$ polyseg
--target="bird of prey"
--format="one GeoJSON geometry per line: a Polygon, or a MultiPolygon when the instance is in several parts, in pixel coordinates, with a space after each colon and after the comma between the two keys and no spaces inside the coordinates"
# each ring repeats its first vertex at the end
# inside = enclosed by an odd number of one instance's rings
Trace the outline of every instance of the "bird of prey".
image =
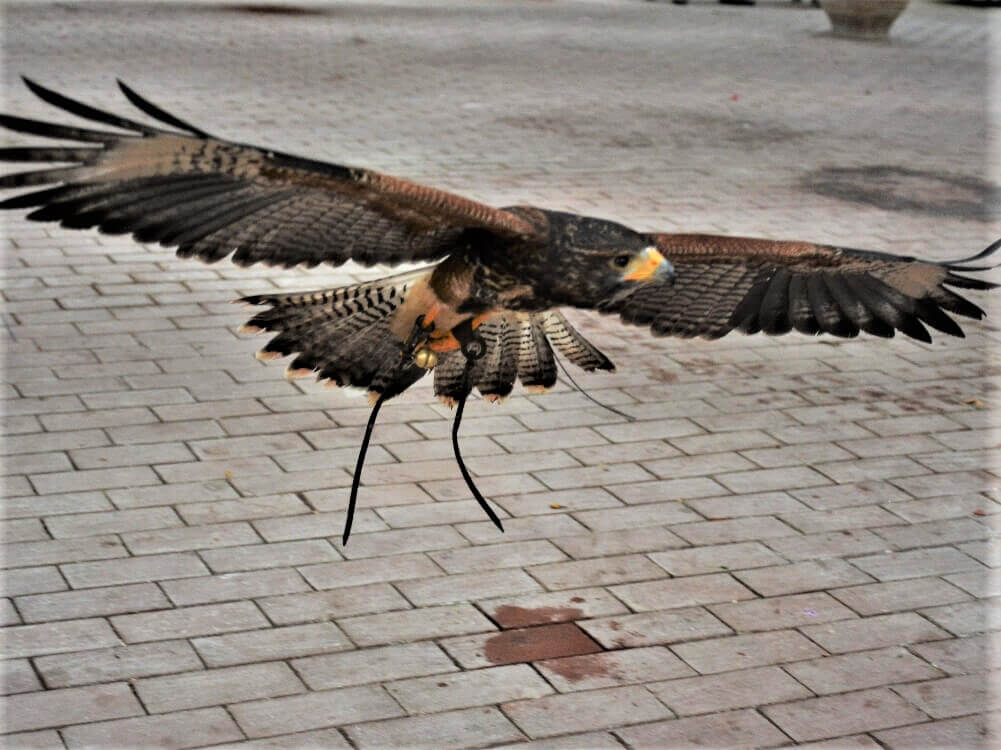
{"type": "Polygon", "coordinates": [[[262,308],[244,328],[275,334],[257,356],[268,359],[294,355],[286,374],[306,375],[368,390],[375,403],[357,463],[344,538],[349,532],[364,456],[379,406],[433,370],[435,395],[458,406],[452,434],[458,464],[473,494],[498,526],[499,520],[476,489],[461,460],[457,437],[463,404],[473,388],[492,401],[508,396],[517,380],[528,389],[547,389],[557,382],[555,350],[584,370],[612,370],[614,364],[570,324],[559,309],[572,306],[620,316],[622,323],[648,327],[654,336],[719,338],[729,332],[855,336],[862,332],[889,338],[897,331],[921,341],[931,341],[927,326],[957,337],[964,334],[949,314],[982,319],[984,312],[953,289],[986,290],[997,285],[962,274],[996,267],[977,263],[1001,248],[1001,240],[964,261],[937,262],[830,245],[698,234],[642,233],[615,222],[523,205],[499,208],[374,171],[313,160],[215,137],[167,112],[120,83],[124,96],[158,126],[105,112],[24,79],[28,87],[45,102],[103,126],[82,128],[2,114],[0,124],[13,131],[85,145],[33,146],[0,149],[0,161],[63,164],[0,176],[0,188],[38,187],[0,201],[0,209],[31,209],[28,219],[131,235],[138,241],[177,247],[177,254],[211,263],[230,256],[237,265],[310,266],[356,261],[364,265],[427,262],[421,269],[334,289],[250,296],[243,301],[262,308]]]}

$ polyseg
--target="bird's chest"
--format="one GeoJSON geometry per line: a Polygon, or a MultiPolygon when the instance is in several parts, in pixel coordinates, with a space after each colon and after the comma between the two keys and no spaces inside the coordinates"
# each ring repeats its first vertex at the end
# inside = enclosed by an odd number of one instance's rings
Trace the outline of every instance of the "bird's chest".
{"type": "Polygon", "coordinates": [[[459,311],[477,314],[489,309],[502,309],[514,311],[541,311],[551,307],[551,301],[547,299],[544,289],[539,283],[533,268],[525,268],[507,258],[485,254],[475,256],[455,257],[448,259],[437,268],[432,281],[432,285],[439,297],[459,311]]]}

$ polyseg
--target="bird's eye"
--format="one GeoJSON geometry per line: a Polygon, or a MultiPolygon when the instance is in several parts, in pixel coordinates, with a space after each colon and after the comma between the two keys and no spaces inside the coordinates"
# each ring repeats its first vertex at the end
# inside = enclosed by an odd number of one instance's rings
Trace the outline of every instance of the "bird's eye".
{"type": "Polygon", "coordinates": [[[615,257],[613,261],[613,265],[618,268],[624,268],[630,263],[631,259],[631,255],[620,255],[615,257]]]}

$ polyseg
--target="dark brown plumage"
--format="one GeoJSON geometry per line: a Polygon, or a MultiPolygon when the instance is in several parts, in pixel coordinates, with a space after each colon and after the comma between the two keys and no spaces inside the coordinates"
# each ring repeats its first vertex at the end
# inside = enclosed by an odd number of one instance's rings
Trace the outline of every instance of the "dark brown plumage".
{"type": "Polygon", "coordinates": [[[527,387],[549,388],[557,379],[553,347],[584,370],[613,369],[613,364],[566,321],[557,308],[570,305],[619,315],[624,323],[649,327],[654,335],[717,338],[735,329],[744,332],[893,336],[896,331],[930,342],[927,326],[958,337],[964,335],[950,314],[981,319],[984,312],[952,289],[987,290],[997,285],[960,274],[993,268],[975,263],[997,252],[1001,240],[963,262],[941,263],[825,245],[706,235],[644,234],[610,221],[522,206],[500,209],[373,171],[321,162],[216,138],[155,106],[121,83],[123,94],[139,109],[171,130],[106,113],[25,80],[30,89],[49,104],[117,130],[87,129],[0,114],[0,125],[14,131],[86,145],[0,148],[0,160],[66,165],[3,175],[0,188],[34,188],[1,202],[0,209],[31,209],[30,219],[135,236],[136,240],[177,247],[177,254],[211,263],[229,256],[239,265],[262,263],[285,267],[320,264],[430,262],[425,269],[339,289],[248,297],[245,301],[265,308],[250,320],[246,328],[275,334],[260,354],[264,359],[294,355],[289,375],[314,374],[338,384],[366,388],[381,401],[399,393],[433,368],[436,395],[460,405],[474,387],[491,399],[507,396],[518,379],[527,387]]]}

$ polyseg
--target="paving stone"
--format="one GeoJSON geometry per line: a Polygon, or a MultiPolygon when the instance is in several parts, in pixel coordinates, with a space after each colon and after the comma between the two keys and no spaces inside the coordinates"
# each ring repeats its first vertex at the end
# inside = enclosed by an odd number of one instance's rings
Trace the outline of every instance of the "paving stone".
{"type": "Polygon", "coordinates": [[[856,615],[824,592],[809,593],[739,602],[710,605],[708,609],[717,617],[724,621],[738,632],[747,632],[794,627],[810,623],[851,618],[856,615]]]}
{"type": "Polygon", "coordinates": [[[353,534],[349,545],[339,549],[347,559],[354,559],[393,555],[409,552],[419,552],[453,548],[467,545],[467,541],[450,526],[428,527],[353,534]]]}
{"type": "Polygon", "coordinates": [[[187,641],[166,641],[158,643],[116,646],[47,656],[36,657],[35,662],[37,668],[49,687],[67,687],[94,683],[111,682],[168,673],[202,669],[202,663],[187,641]]]}
{"type": "Polygon", "coordinates": [[[494,630],[493,624],[467,603],[446,606],[429,607],[421,609],[366,615],[339,619],[338,624],[358,646],[380,645],[395,642],[432,638],[494,630]]]}
{"type": "Polygon", "coordinates": [[[438,646],[430,642],[418,642],[334,653],[327,653],[293,660],[292,666],[311,690],[321,690],[369,683],[384,682],[412,677],[447,673],[456,671],[457,667],[438,646]]]}
{"type": "Polygon", "coordinates": [[[17,748],[21,750],[28,748],[40,750],[62,750],[66,747],[57,731],[53,730],[41,730],[34,732],[27,732],[0,736],[0,740],[5,748],[17,748]]]}
{"type": "Polygon", "coordinates": [[[602,486],[641,481],[654,478],[639,465],[634,463],[619,463],[604,465],[555,469],[535,472],[536,477],[547,487],[554,490],[602,486]]]}
{"type": "Polygon", "coordinates": [[[887,508],[895,514],[912,523],[916,523],[954,518],[960,516],[967,516],[979,511],[990,514],[1001,512],[1001,506],[980,494],[971,493],[966,495],[952,495],[944,497],[895,503],[887,508]]]}
{"type": "Polygon", "coordinates": [[[766,541],[767,546],[790,561],[797,561],[835,557],[847,557],[875,552],[881,552],[887,550],[887,542],[866,529],[846,529],[841,531],[768,539],[766,541]]]}
{"type": "Polygon", "coordinates": [[[66,514],[47,519],[46,524],[53,537],[60,538],[81,537],[141,530],[181,526],[182,522],[173,508],[158,507],[139,509],[81,514],[66,514]]]}
{"type": "Polygon", "coordinates": [[[52,538],[38,518],[23,518],[0,521],[0,538],[8,542],[17,542],[47,540],[52,538]]]}
{"type": "Polygon", "coordinates": [[[603,653],[590,654],[540,661],[535,666],[559,692],[570,692],[648,682],[652,680],[677,678],[694,674],[691,669],[665,648],[661,647],[627,649],[603,653]]]}
{"type": "Polygon", "coordinates": [[[768,597],[873,582],[872,578],[841,559],[832,559],[810,560],[794,564],[759,568],[735,572],[734,576],[744,584],[762,596],[768,597]]]}
{"type": "Polygon", "coordinates": [[[289,748],[294,748],[300,750],[310,750],[321,747],[327,750],[350,750],[351,746],[337,728],[330,728],[298,733],[225,744],[216,746],[221,750],[234,750],[238,748],[245,750],[285,750],[289,748]]]}
{"type": "Polygon", "coordinates": [[[948,638],[948,633],[914,612],[904,612],[802,626],[800,631],[831,653],[842,653],[899,645],[903,645],[948,638]]]}
{"type": "Polygon", "coordinates": [[[732,634],[731,629],[703,608],[691,608],[627,615],[619,615],[586,621],[579,623],[582,629],[607,649],[631,648],[699,639],[732,634]]]}
{"type": "Polygon", "coordinates": [[[623,746],[612,734],[605,732],[591,732],[587,733],[563,735],[539,740],[495,746],[499,750],[579,750],[584,747],[590,750],[619,750],[623,746]]]}
{"type": "Polygon", "coordinates": [[[116,536],[101,536],[72,540],[49,540],[4,544],[0,544],[0,565],[7,567],[29,567],[87,560],[106,560],[110,558],[124,558],[129,553],[116,536]]]}
{"type": "Polygon", "coordinates": [[[588,588],[494,598],[476,602],[480,609],[504,629],[585,619],[628,612],[627,608],[603,588],[588,588]]]}
{"type": "Polygon", "coordinates": [[[411,604],[392,586],[384,583],[378,583],[306,593],[261,598],[257,603],[273,623],[280,624],[320,621],[356,615],[384,612],[411,608],[411,604]]]}
{"type": "Polygon", "coordinates": [[[229,666],[238,664],[288,658],[353,648],[346,637],[332,622],[317,623],[227,634],[193,639],[191,642],[206,665],[213,667],[229,666]]]}
{"type": "Polygon", "coordinates": [[[412,603],[417,607],[466,601],[478,596],[492,597],[523,593],[531,594],[542,591],[542,587],[522,570],[509,569],[489,570],[489,566],[484,566],[489,572],[450,575],[397,583],[396,588],[412,603]]]}
{"type": "Polygon", "coordinates": [[[340,560],[340,556],[327,540],[304,540],[281,543],[256,544],[218,549],[207,549],[199,551],[199,555],[214,573],[224,573],[296,565],[320,564],[340,560]]]}
{"type": "Polygon", "coordinates": [[[0,630],[4,640],[4,658],[29,657],[45,654],[51,654],[119,644],[119,640],[105,619],[88,619],[24,625],[8,627],[0,630]]]}
{"type": "Polygon", "coordinates": [[[504,704],[500,708],[520,729],[533,738],[634,724],[671,717],[670,712],[641,686],[626,686],[558,695],[504,704]]]}
{"type": "Polygon", "coordinates": [[[701,676],[685,676],[647,685],[652,693],[679,716],[725,711],[740,708],[757,706],[808,697],[812,697],[812,693],[780,668],[773,666],[767,666],[731,672],[701,676]]]}
{"type": "Polygon", "coordinates": [[[992,644],[989,635],[968,637],[911,645],[910,650],[923,658],[933,666],[951,675],[981,672],[992,663],[990,657],[992,644]]]}
{"type": "Polygon", "coordinates": [[[887,482],[868,480],[850,484],[843,484],[792,490],[791,494],[816,510],[831,510],[845,507],[895,503],[911,499],[909,495],[887,482]]]}
{"type": "Polygon", "coordinates": [[[875,689],[817,698],[767,707],[761,710],[767,717],[797,742],[881,729],[922,721],[925,715],[886,688],[875,689]]]}
{"type": "Polygon", "coordinates": [[[215,576],[204,576],[165,582],[160,585],[175,606],[182,606],[307,591],[312,589],[294,569],[272,569],[239,573],[228,573],[215,576]]]}
{"type": "Polygon", "coordinates": [[[937,547],[854,558],[851,563],[879,580],[883,581],[937,575],[958,571],[975,571],[986,575],[987,571],[980,563],[952,547],[937,547]]]}
{"type": "Polygon", "coordinates": [[[622,503],[606,490],[599,488],[583,488],[579,489],[540,493],[536,492],[526,494],[507,496],[493,496],[492,500],[512,516],[517,516],[575,512],[598,508],[621,507],[622,503]]]}
{"type": "Polygon", "coordinates": [[[747,471],[738,471],[719,475],[715,477],[718,482],[734,493],[742,494],[778,490],[787,490],[828,484],[829,480],[812,468],[805,466],[798,467],[786,467],[779,469],[759,469],[747,471]]]}
{"type": "Polygon", "coordinates": [[[628,555],[597,559],[555,563],[530,567],[529,573],[548,589],[553,590],[583,587],[589,585],[607,585],[620,582],[660,578],[664,577],[664,571],[642,555],[628,555]]]}
{"type": "Polygon", "coordinates": [[[643,466],[659,478],[675,479],[690,476],[705,476],[750,469],[754,469],[754,464],[736,453],[712,453],[693,456],[685,456],[654,461],[644,461],[643,466]]]}
{"type": "Polygon", "coordinates": [[[575,513],[575,518],[594,532],[603,532],[627,529],[644,528],[696,520],[700,517],[680,502],[667,501],[650,503],[623,508],[621,507],[587,511],[575,513]]]}
{"type": "Polygon", "coordinates": [[[428,555],[448,573],[463,573],[526,566],[563,560],[567,557],[548,541],[540,540],[486,545],[433,552],[428,555]]]}
{"type": "Polygon", "coordinates": [[[290,733],[331,726],[341,726],[348,723],[372,721],[400,716],[403,710],[382,688],[365,686],[313,692],[285,697],[252,701],[230,705],[230,713],[248,737],[256,737],[290,733]]]}
{"type": "Polygon", "coordinates": [[[876,750],[882,746],[874,741],[869,735],[864,734],[827,740],[822,740],[815,742],[801,743],[796,746],[808,750],[844,750],[857,748],[861,748],[865,750],[876,750]]]}
{"type": "Polygon", "coordinates": [[[432,713],[550,695],[554,691],[530,666],[519,664],[451,674],[407,679],[386,684],[386,688],[410,714],[432,713]]]}
{"type": "Polygon", "coordinates": [[[440,575],[444,572],[426,554],[405,554],[368,559],[352,560],[301,567],[300,571],[311,585],[318,589],[327,589],[339,587],[352,586],[375,582],[402,580],[440,575]]]}
{"type": "Polygon", "coordinates": [[[267,620],[251,602],[241,601],[232,603],[197,606],[150,613],[114,616],[110,619],[116,630],[127,643],[135,643],[245,630],[267,626],[267,620]]]}
{"type": "Polygon", "coordinates": [[[21,596],[27,594],[44,594],[67,589],[66,582],[59,574],[59,569],[51,565],[45,565],[35,568],[17,568],[7,571],[0,578],[0,596],[11,597],[21,596]]]}
{"type": "Polygon", "coordinates": [[[764,492],[741,495],[731,495],[685,501],[686,505],[710,520],[724,520],[734,517],[769,515],[807,511],[808,507],[784,492],[764,492]]]}
{"type": "Polygon", "coordinates": [[[227,501],[219,500],[202,503],[191,503],[178,506],[176,510],[187,525],[194,526],[274,517],[309,513],[309,508],[297,496],[290,494],[275,495],[227,501]]]}
{"type": "Polygon", "coordinates": [[[754,711],[745,710],[659,722],[621,730],[616,733],[632,746],[641,747],[686,747],[706,744],[716,747],[736,746],[746,744],[756,747],[767,747],[785,743],[789,738],[754,711]]]}
{"type": "Polygon", "coordinates": [[[843,655],[793,663],[785,666],[786,671],[818,695],[870,688],[901,682],[932,679],[941,676],[941,672],[930,666],[900,646],[870,651],[861,651],[843,655]]]}
{"type": "MultiPolygon", "coordinates": [[[[727,490],[717,482],[710,478],[701,476],[676,479],[666,479],[611,486],[608,490],[627,504],[665,503],[669,501],[727,495],[727,490]]],[[[674,519],[665,519],[666,522],[674,519]]]]}
{"type": "Polygon", "coordinates": [[[778,519],[769,516],[680,524],[672,527],[671,531],[694,545],[702,546],[732,542],[793,536],[798,535],[795,530],[778,519]]]}
{"type": "Polygon", "coordinates": [[[968,601],[937,607],[933,607],[919,610],[919,613],[941,627],[960,637],[971,635],[995,629],[1000,622],[999,615],[1001,611],[1001,599],[993,598],[992,599],[968,601]]]}
{"type": "Polygon", "coordinates": [[[75,619],[166,608],[171,604],[156,585],[144,583],[73,591],[23,596],[16,599],[18,609],[25,622],[40,622],[75,619]]]}
{"type": "Polygon", "coordinates": [[[15,732],[67,725],[83,721],[93,721],[139,715],[144,711],[126,683],[110,683],[103,685],[60,689],[12,695],[5,698],[6,708],[5,731],[15,732]]]}
{"type": "Polygon", "coordinates": [[[965,592],[939,578],[931,577],[862,585],[838,589],[832,592],[835,597],[861,615],[870,615],[964,601],[969,598],[965,592]]]}
{"type": "Polygon", "coordinates": [[[211,669],[179,674],[139,679],[134,684],[135,690],[146,709],[151,713],[165,713],[261,698],[274,697],[304,692],[305,688],[289,667],[281,662],[264,663],[211,669]]]}
{"type": "Polygon", "coordinates": [[[109,747],[122,744],[135,747],[155,747],[175,750],[205,746],[233,740],[242,739],[242,733],[224,709],[217,707],[169,714],[84,724],[64,729],[62,733],[68,747],[109,747]]]}
{"type": "Polygon", "coordinates": [[[558,547],[575,559],[620,555],[639,552],[647,552],[685,546],[685,542],[674,535],[663,525],[650,528],[625,529],[574,535],[566,537],[558,537],[552,540],[558,547]]]}
{"type": "Polygon", "coordinates": [[[763,665],[776,664],[821,656],[823,651],[795,631],[771,631],[768,632],[678,644],[672,647],[673,651],[701,674],[707,674],[763,665]]]}
{"type": "Polygon", "coordinates": [[[421,744],[431,747],[465,748],[472,747],[494,746],[499,742],[517,741],[523,736],[514,725],[495,707],[468,709],[428,715],[378,721],[349,727],[345,730],[359,749],[372,748],[400,747],[413,742],[415,737],[421,737],[421,744]]]}
{"type": "MultiPolygon", "coordinates": [[[[476,501],[471,499],[448,502],[433,502],[421,504],[389,507],[379,509],[378,515],[389,528],[407,528],[478,521],[484,517],[483,510],[476,501]]],[[[507,514],[500,508],[497,516],[507,522],[507,514]]]]}
{"type": "Polygon", "coordinates": [[[134,555],[140,555],[182,551],[205,548],[214,548],[247,544],[259,541],[259,537],[248,523],[236,522],[225,524],[218,524],[196,527],[186,527],[175,529],[164,529],[153,531],[125,533],[121,535],[124,543],[134,555]]]}
{"type": "Polygon", "coordinates": [[[114,508],[102,492],[83,492],[42,496],[31,494],[21,497],[7,496],[0,512],[5,518],[16,518],[46,516],[53,516],[62,513],[75,513],[89,511],[110,510],[114,508]]]}
{"type": "Polygon", "coordinates": [[[889,547],[903,549],[924,546],[936,546],[985,538],[990,535],[989,528],[973,519],[963,518],[900,526],[892,526],[876,529],[875,533],[884,539],[889,547]]]}
{"type": "Polygon", "coordinates": [[[107,494],[117,508],[132,508],[200,502],[215,499],[234,499],[238,495],[230,484],[222,480],[186,482],[150,486],[108,490],[107,494]]]}
{"type": "Polygon", "coordinates": [[[979,492],[989,490],[998,486],[998,478],[985,471],[963,471],[932,474],[906,478],[894,479],[893,483],[912,496],[920,498],[946,495],[958,492],[979,492]]]}
{"type": "Polygon", "coordinates": [[[983,713],[989,711],[997,711],[1001,702],[991,688],[991,681],[997,673],[964,675],[905,685],[893,686],[895,691],[934,719],[945,719],[975,713],[983,713]]]}
{"type": "Polygon", "coordinates": [[[173,554],[151,555],[111,561],[64,564],[61,569],[66,578],[74,588],[90,588],[204,575],[210,573],[198,557],[190,553],[177,553],[173,554]]]}
{"type": "Polygon", "coordinates": [[[799,513],[783,514],[780,518],[786,523],[806,534],[822,533],[846,529],[868,528],[898,524],[895,516],[879,506],[861,506],[857,507],[820,511],[810,511],[799,513]]]}
{"type": "Polygon", "coordinates": [[[7,695],[42,690],[43,686],[28,659],[6,659],[0,662],[0,695],[7,695]]]}
{"type": "Polygon", "coordinates": [[[728,574],[721,573],[615,586],[610,589],[613,594],[624,602],[634,611],[638,612],[678,608],[724,601],[753,598],[754,594],[728,574]]]}
{"type": "Polygon", "coordinates": [[[922,723],[873,733],[882,746],[895,750],[925,745],[931,747],[964,747],[968,748],[988,747],[990,742],[996,738],[996,726],[992,732],[991,718],[982,716],[971,716],[967,717],[922,723]]]}
{"type": "Polygon", "coordinates": [[[648,556],[673,576],[677,577],[715,572],[724,569],[734,570],[770,566],[782,563],[783,560],[758,542],[741,542],[729,544],[701,546],[687,549],[653,553],[648,556]]]}

